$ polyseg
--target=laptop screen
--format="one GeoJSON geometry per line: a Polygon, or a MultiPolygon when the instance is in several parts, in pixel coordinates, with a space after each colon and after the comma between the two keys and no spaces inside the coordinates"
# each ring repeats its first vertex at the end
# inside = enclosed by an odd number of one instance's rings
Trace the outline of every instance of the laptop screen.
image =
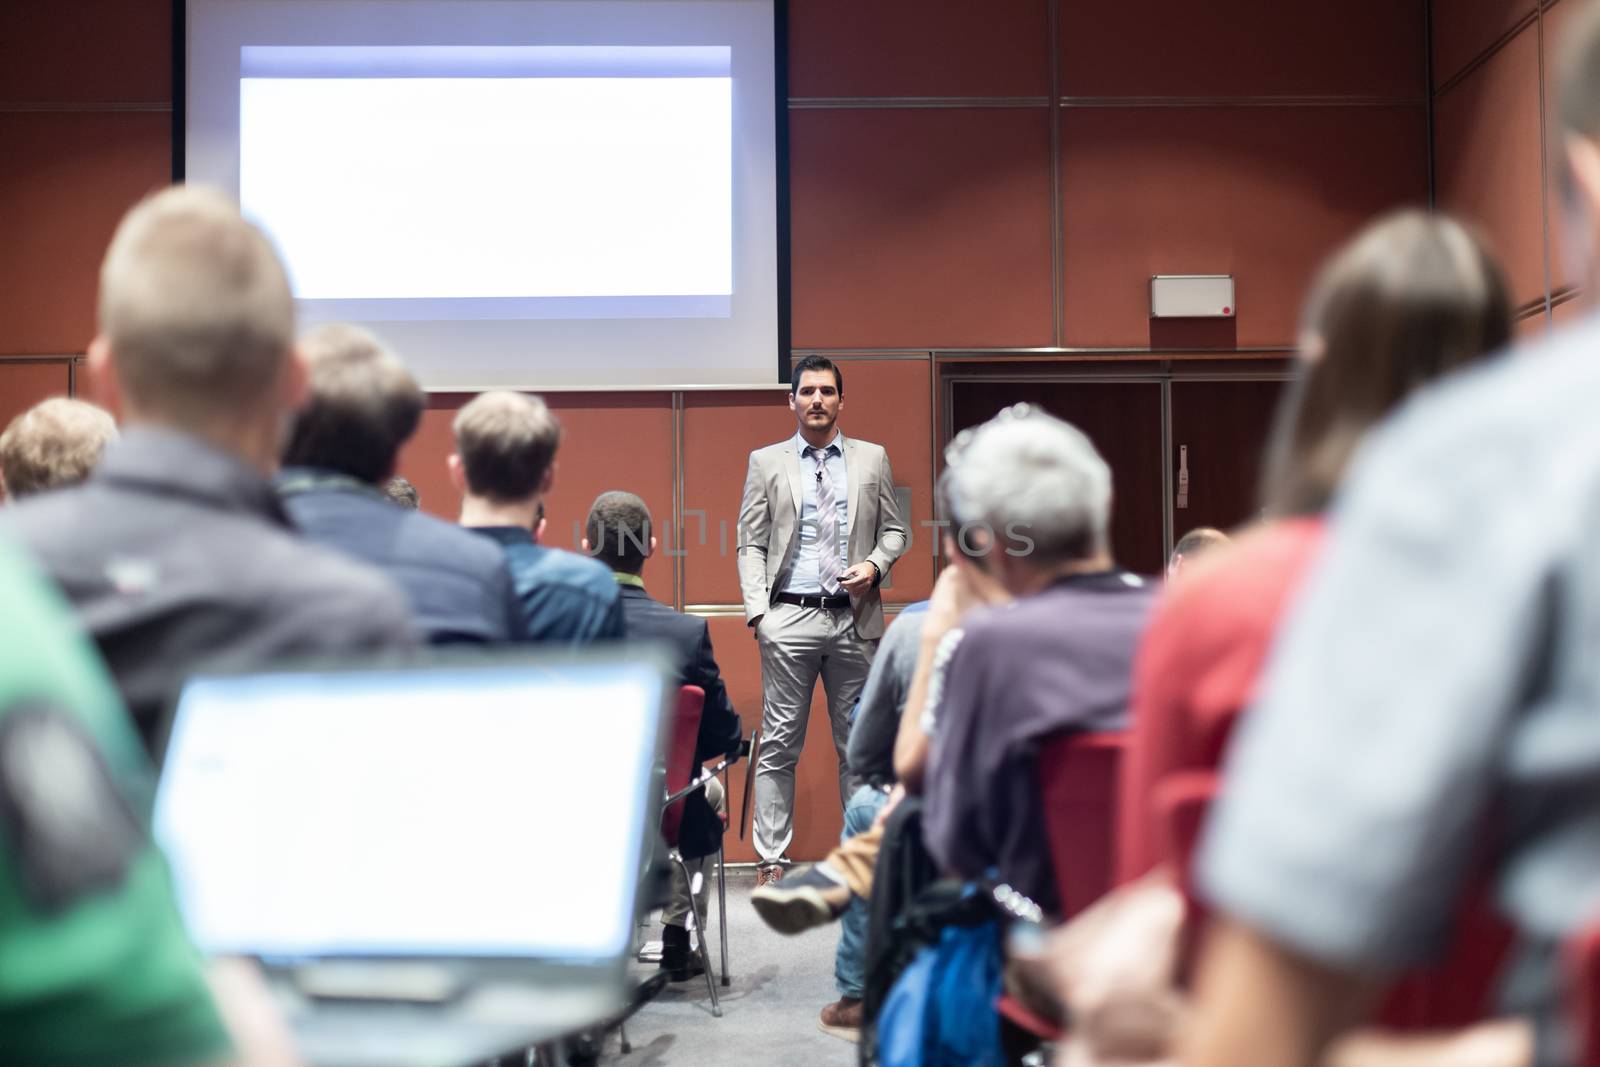
{"type": "Polygon", "coordinates": [[[561,662],[197,677],[181,693],[156,801],[154,830],[172,865],[178,896],[193,937],[205,952],[291,959],[338,956],[527,957],[584,961],[618,956],[630,943],[646,835],[661,788],[654,775],[665,685],[662,670],[648,658],[618,654],[561,662]]]}

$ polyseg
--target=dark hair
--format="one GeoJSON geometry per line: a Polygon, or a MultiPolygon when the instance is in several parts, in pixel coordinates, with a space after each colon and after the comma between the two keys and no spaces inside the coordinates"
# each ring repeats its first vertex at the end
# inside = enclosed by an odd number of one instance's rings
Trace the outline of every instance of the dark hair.
{"type": "Polygon", "coordinates": [[[837,392],[842,398],[843,392],[842,372],[834,362],[824,356],[816,355],[808,355],[796,362],[791,372],[791,396],[795,394],[803,374],[808,371],[817,371],[830,372],[834,375],[837,392]]]}
{"type": "Polygon", "coordinates": [[[525,500],[535,494],[553,462],[562,437],[561,425],[540,397],[507,391],[493,391],[480,394],[461,409],[453,422],[453,432],[469,492],[499,503],[525,500]]]}
{"type": "Polygon", "coordinates": [[[1475,362],[1510,341],[1509,291],[1502,272],[1483,244],[1459,223],[1443,215],[1409,210],[1391,214],[1368,227],[1323,267],[1305,307],[1304,330],[1322,349],[1305,359],[1280,404],[1263,477],[1262,502],[1267,513],[1279,516],[1315,513],[1325,508],[1355,451],[1370,428],[1415,389],[1449,371],[1475,362]]]}
{"type": "Polygon", "coordinates": [[[650,515],[644,501],[633,493],[610,491],[597,496],[587,516],[585,535],[589,543],[589,553],[616,571],[637,575],[641,571],[648,551],[652,530],[650,515]]]}
{"type": "Polygon", "coordinates": [[[401,445],[415,432],[424,404],[423,392],[405,366],[370,333],[354,326],[332,325],[318,328],[301,342],[309,373],[309,401],[296,415],[282,461],[289,466],[306,466],[337,471],[375,485],[389,476],[401,445]]]}
{"type": "Polygon", "coordinates": [[[393,503],[409,509],[415,510],[420,508],[420,495],[417,489],[408,479],[398,475],[391,478],[384,483],[382,489],[387,499],[393,503]]]}

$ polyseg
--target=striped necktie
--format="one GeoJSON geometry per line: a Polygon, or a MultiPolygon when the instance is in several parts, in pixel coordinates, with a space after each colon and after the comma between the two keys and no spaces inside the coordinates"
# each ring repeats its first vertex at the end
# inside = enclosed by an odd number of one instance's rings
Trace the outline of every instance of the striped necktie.
{"type": "Polygon", "coordinates": [[[809,451],[817,462],[817,531],[819,582],[823,594],[836,595],[841,588],[839,582],[841,570],[838,537],[839,532],[834,487],[826,462],[826,451],[812,447],[809,451]]]}

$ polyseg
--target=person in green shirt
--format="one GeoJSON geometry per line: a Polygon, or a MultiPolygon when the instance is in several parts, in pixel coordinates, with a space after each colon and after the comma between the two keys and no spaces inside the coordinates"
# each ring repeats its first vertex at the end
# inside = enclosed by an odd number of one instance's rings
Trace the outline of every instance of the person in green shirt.
{"type": "Polygon", "coordinates": [[[0,616],[0,1064],[133,1067],[293,1060],[257,975],[233,962],[211,972],[189,940],[177,911],[168,869],[149,833],[152,774],[128,716],[103,666],[59,597],[11,545],[0,543],[0,585],[7,608],[0,616]],[[224,1011],[240,1039],[237,1053],[224,1020],[224,1011]]]}

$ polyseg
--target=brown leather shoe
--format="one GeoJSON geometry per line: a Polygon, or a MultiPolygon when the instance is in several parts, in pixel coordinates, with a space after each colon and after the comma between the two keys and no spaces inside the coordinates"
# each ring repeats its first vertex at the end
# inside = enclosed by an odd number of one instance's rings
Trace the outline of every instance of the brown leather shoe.
{"type": "Polygon", "coordinates": [[[819,1026],[822,1031],[846,1040],[859,1043],[863,1021],[863,1001],[859,998],[845,997],[824,1007],[819,1015],[819,1026]]]}
{"type": "Polygon", "coordinates": [[[782,866],[778,864],[764,864],[758,867],[757,873],[756,888],[778,883],[782,879],[784,871],[782,866]]]}

